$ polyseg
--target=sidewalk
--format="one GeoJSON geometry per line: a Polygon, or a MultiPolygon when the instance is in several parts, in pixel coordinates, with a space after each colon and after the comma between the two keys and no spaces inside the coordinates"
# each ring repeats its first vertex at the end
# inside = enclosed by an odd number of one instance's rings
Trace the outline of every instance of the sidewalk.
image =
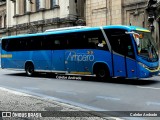
{"type": "Polygon", "coordinates": [[[62,103],[50,100],[45,100],[39,97],[33,96],[26,94],[10,90],[4,88],[0,88],[0,115],[2,118],[0,117],[0,120],[119,120],[121,119],[110,117],[99,117],[96,113],[94,114],[87,113],[88,110],[78,107],[62,103]],[[71,117],[67,117],[69,116],[66,114],[71,114],[71,117]],[[8,116],[13,116],[10,118],[6,116],[8,116]],[[83,111],[83,114],[82,116],[81,111],[83,111]],[[85,111],[87,112],[84,113],[84,110],[85,111]],[[8,115],[6,114],[9,113],[8,115]],[[81,113],[81,118],[80,116],[81,113]]]}

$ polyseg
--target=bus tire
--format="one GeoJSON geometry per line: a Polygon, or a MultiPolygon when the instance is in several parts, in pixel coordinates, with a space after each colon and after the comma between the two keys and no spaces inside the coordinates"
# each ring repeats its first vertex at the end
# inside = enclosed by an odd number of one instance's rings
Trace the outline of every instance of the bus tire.
{"type": "Polygon", "coordinates": [[[110,74],[107,66],[103,64],[97,64],[94,68],[94,74],[96,75],[96,79],[101,81],[105,81],[108,80],[106,81],[110,80],[110,74]]]}
{"type": "Polygon", "coordinates": [[[26,63],[25,68],[25,69],[27,76],[33,76],[34,72],[34,65],[33,64],[29,62],[30,63],[26,63]]]}

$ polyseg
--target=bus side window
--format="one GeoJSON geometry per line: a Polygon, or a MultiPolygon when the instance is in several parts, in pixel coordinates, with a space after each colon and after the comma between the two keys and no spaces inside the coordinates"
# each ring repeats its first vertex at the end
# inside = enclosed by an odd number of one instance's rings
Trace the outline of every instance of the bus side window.
{"type": "Polygon", "coordinates": [[[81,48],[82,44],[81,39],[77,37],[77,34],[75,33],[71,33],[70,35],[65,38],[69,38],[67,40],[67,49],[81,49],[82,47],[81,48]]]}
{"type": "Polygon", "coordinates": [[[44,38],[42,40],[42,48],[46,50],[52,50],[57,49],[55,43],[56,38],[55,35],[48,35],[44,36],[44,38]]]}
{"type": "Polygon", "coordinates": [[[19,42],[19,49],[20,51],[23,50],[21,51],[26,50],[26,42],[27,42],[25,38],[22,38],[19,42]]]}
{"type": "Polygon", "coordinates": [[[109,50],[107,48],[107,44],[104,38],[99,38],[99,40],[97,44],[96,45],[97,49],[104,50],[109,50]]]}
{"type": "Polygon", "coordinates": [[[56,45],[60,45],[60,41],[59,40],[55,40],[54,43],[56,45]]]}
{"type": "Polygon", "coordinates": [[[95,30],[93,31],[83,32],[79,35],[82,36],[83,36],[83,43],[85,46],[84,47],[88,49],[97,49],[104,50],[108,50],[107,44],[102,47],[98,47],[98,44],[101,43],[102,43],[103,39],[105,42],[105,39],[101,31],[99,30],[95,30]]]}
{"type": "Polygon", "coordinates": [[[2,43],[2,49],[6,51],[8,50],[8,42],[9,44],[8,40],[4,39],[4,41],[3,39],[1,45],[2,43]]]}
{"type": "Polygon", "coordinates": [[[60,40],[56,39],[55,38],[53,48],[56,49],[60,49],[60,40]]]}
{"type": "Polygon", "coordinates": [[[10,40],[8,46],[8,50],[11,51],[18,51],[19,49],[20,44],[19,39],[21,38],[14,38],[10,40]]]}
{"type": "Polygon", "coordinates": [[[92,49],[95,49],[96,47],[96,41],[98,41],[97,38],[88,38],[88,47],[92,49]]]}

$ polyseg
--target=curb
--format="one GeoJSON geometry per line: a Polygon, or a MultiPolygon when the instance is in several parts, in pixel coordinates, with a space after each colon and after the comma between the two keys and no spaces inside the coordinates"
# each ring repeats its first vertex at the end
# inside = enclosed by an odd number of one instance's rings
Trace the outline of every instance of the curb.
{"type": "MultiPolygon", "coordinates": [[[[28,112],[28,109],[24,109],[21,111],[22,110],[17,107],[20,106],[22,107],[20,108],[24,108],[30,106],[30,110],[31,112],[31,107],[32,108],[33,108],[32,112],[36,111],[34,110],[37,110],[36,106],[38,106],[38,110],[37,112],[41,112],[40,111],[43,113],[44,112],[58,113],[58,117],[54,117],[54,119],[56,118],[59,120],[64,120],[64,116],[65,117],[63,114],[64,112],[66,116],[68,113],[66,115],[66,112],[71,112],[71,118],[73,118],[72,120],[77,120],[77,118],[80,119],[80,118],[86,120],[92,120],[93,118],[97,118],[93,120],[123,120],[123,119],[116,117],[110,117],[110,116],[105,114],[101,114],[100,112],[93,111],[84,108],[78,107],[77,106],[53,100],[49,98],[46,98],[48,99],[42,97],[31,95],[27,93],[23,92],[17,92],[16,90],[8,89],[1,87],[0,88],[1,96],[0,101],[2,101],[0,104],[4,105],[3,103],[8,102],[6,102],[8,98],[12,101],[10,104],[11,105],[13,105],[9,107],[15,106],[13,108],[16,106],[17,106],[15,110],[14,108],[13,110],[14,111],[21,110],[18,112],[24,112],[22,111],[28,112]],[[39,109],[40,108],[47,108],[45,109],[39,109]],[[39,105],[41,106],[39,108],[38,104],[39,105]],[[4,102],[4,98],[6,98],[5,100],[4,102]],[[80,114],[83,113],[83,115],[80,114]],[[62,118],[61,116],[62,113],[62,118]],[[88,119],[85,118],[87,117],[88,119]],[[7,99],[6,97],[7,95],[7,99]],[[2,100],[1,99],[2,97],[2,100]],[[26,102],[27,101],[29,102],[26,102]]],[[[48,118],[49,117],[42,117],[42,120],[44,120],[48,118]]],[[[66,119],[67,120],[70,120],[67,115],[66,119]]],[[[3,111],[7,111],[8,111],[8,108],[6,109],[3,111]]],[[[8,112],[11,112],[13,112],[11,111],[10,111],[8,112]]],[[[2,105],[2,107],[1,110],[3,107],[2,105]]],[[[41,118],[39,119],[41,120],[41,118]]]]}

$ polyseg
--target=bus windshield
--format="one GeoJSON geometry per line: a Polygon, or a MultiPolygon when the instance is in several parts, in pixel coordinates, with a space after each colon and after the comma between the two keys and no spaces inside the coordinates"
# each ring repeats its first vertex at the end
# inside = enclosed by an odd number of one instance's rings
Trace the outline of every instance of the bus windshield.
{"type": "Polygon", "coordinates": [[[138,38],[136,34],[134,36],[135,40],[137,44],[136,43],[137,47],[138,55],[144,59],[148,61],[153,62],[158,61],[158,50],[156,46],[155,42],[150,32],[135,31],[137,34],[138,32],[138,38]]]}

